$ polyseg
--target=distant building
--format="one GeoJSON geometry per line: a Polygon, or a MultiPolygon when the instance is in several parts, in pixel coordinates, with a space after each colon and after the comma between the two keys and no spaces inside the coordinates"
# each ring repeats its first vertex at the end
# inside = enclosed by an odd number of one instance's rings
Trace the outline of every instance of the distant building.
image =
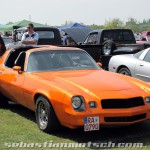
{"type": "Polygon", "coordinates": [[[128,21],[127,23],[126,21],[126,26],[132,26],[137,25],[135,24],[137,23],[133,22],[128,21]]]}

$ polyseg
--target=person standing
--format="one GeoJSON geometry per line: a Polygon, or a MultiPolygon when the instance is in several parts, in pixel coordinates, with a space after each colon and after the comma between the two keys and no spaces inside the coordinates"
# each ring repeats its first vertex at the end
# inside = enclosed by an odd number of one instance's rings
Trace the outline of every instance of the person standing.
{"type": "Polygon", "coordinates": [[[37,34],[34,30],[34,25],[31,23],[29,23],[27,27],[28,32],[25,32],[23,35],[21,40],[22,44],[28,45],[31,46],[37,45],[37,44],[39,37],[38,32],[37,34]]]}

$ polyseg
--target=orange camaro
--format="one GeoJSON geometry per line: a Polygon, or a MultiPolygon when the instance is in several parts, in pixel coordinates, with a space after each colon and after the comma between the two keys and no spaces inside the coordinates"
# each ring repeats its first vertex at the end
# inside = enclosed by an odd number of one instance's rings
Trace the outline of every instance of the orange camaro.
{"type": "Polygon", "coordinates": [[[46,132],[50,132],[56,130],[61,125],[72,128],[84,127],[84,131],[98,130],[102,126],[127,125],[139,122],[144,121],[150,118],[150,84],[144,82],[137,79],[106,71],[100,68],[86,52],[80,49],[68,47],[43,46],[41,47],[22,47],[6,51],[4,55],[0,59],[0,89],[1,97],[0,101],[2,102],[2,95],[3,95],[16,102],[36,112],[36,119],[40,129],[46,132]]]}

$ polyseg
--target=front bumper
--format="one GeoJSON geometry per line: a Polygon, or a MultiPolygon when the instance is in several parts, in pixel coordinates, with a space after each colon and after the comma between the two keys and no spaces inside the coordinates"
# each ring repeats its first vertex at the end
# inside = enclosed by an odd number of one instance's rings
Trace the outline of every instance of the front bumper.
{"type": "Polygon", "coordinates": [[[99,122],[100,126],[124,126],[137,123],[140,122],[150,119],[150,106],[148,105],[138,107],[125,109],[109,109],[101,110],[97,108],[81,112],[70,111],[70,109],[66,109],[65,112],[63,119],[63,120],[60,121],[62,125],[66,126],[70,128],[76,128],[84,126],[84,118],[87,117],[92,117],[99,116],[100,120],[99,122]]]}

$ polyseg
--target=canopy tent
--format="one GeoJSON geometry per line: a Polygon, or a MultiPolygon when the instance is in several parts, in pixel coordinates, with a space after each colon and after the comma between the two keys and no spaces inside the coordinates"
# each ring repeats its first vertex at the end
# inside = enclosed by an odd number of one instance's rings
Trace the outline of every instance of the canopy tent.
{"type": "Polygon", "coordinates": [[[0,27],[0,31],[12,31],[14,26],[18,26],[22,27],[26,26],[30,23],[31,23],[36,27],[44,27],[48,26],[43,24],[32,22],[33,21],[24,20],[10,24],[6,25],[0,27]]]}
{"type": "Polygon", "coordinates": [[[77,23],[73,23],[75,24],[71,24],[66,26],[59,27],[59,28],[62,38],[65,34],[66,33],[77,43],[83,42],[88,33],[92,30],[90,27],[77,23]]]}
{"type": "Polygon", "coordinates": [[[82,28],[84,27],[75,27],[71,28],[63,29],[63,31],[69,35],[76,43],[84,42],[85,39],[87,35],[91,30],[92,32],[92,29],[88,27],[82,28]]]}
{"type": "Polygon", "coordinates": [[[64,26],[58,28],[61,30],[62,30],[70,28],[76,28],[77,27],[78,28],[87,27],[87,26],[77,23],[75,23],[73,24],[68,25],[64,26]]]}

